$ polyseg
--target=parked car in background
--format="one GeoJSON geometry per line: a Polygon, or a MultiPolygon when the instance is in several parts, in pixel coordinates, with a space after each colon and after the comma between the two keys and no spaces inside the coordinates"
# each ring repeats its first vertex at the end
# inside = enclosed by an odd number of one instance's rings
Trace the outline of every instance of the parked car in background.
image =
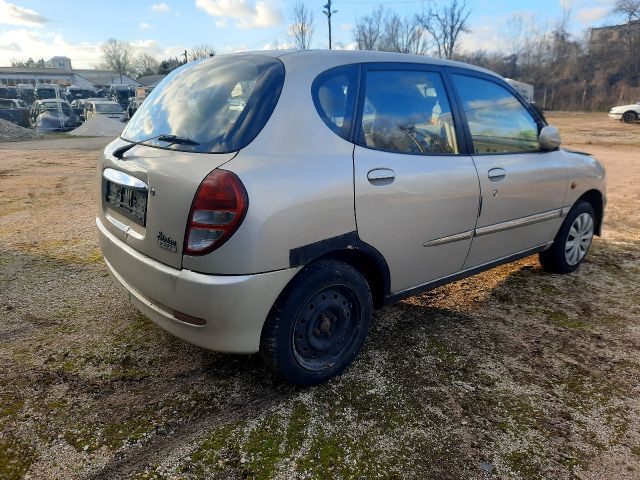
{"type": "Polygon", "coordinates": [[[631,123],[640,120],[640,102],[636,102],[638,103],[628,105],[624,105],[611,108],[609,113],[609,117],[613,119],[619,120],[625,123],[631,123]]]}
{"type": "Polygon", "coordinates": [[[71,85],[65,89],[65,99],[71,103],[76,100],[90,98],[96,96],[96,89],[89,87],[84,87],[71,85]]]}
{"type": "Polygon", "coordinates": [[[24,101],[27,105],[31,105],[35,100],[35,93],[34,95],[35,88],[33,85],[26,83],[28,84],[17,84],[15,88],[16,88],[16,97],[24,101]]]}
{"type": "Polygon", "coordinates": [[[127,113],[127,119],[131,119],[142,103],[143,100],[139,99],[133,99],[129,104],[126,111],[127,113]]]}
{"type": "Polygon", "coordinates": [[[110,99],[120,104],[124,110],[126,109],[130,103],[135,97],[135,88],[131,86],[127,85],[110,85],[109,91],[110,99]]]}
{"type": "Polygon", "coordinates": [[[59,97],[60,93],[58,85],[52,84],[36,84],[34,91],[35,100],[55,99],[59,97]]]}
{"type": "Polygon", "coordinates": [[[24,101],[17,99],[4,99],[0,98],[0,118],[4,119],[21,126],[26,127],[30,127],[29,118],[29,108],[24,101]]]}
{"type": "Polygon", "coordinates": [[[496,73],[466,64],[414,55],[359,51],[275,51],[217,56],[187,64],[173,71],[148,97],[122,132],[104,151],[100,162],[98,231],[102,253],[114,280],[138,309],[169,332],[202,347],[223,352],[252,353],[260,350],[269,367],[289,382],[305,385],[318,384],[342,372],[361,349],[372,321],[372,309],[538,252],[543,268],[556,273],[575,272],[587,254],[594,234],[600,235],[605,203],[605,172],[601,163],[588,155],[561,150],[558,130],[542,121],[530,104],[496,73]]]}
{"type": "Polygon", "coordinates": [[[32,104],[29,115],[30,126],[40,132],[63,131],[68,131],[77,127],[80,123],[79,119],[74,113],[68,102],[61,100],[48,99],[44,100],[37,100],[32,104]]]}
{"type": "Polygon", "coordinates": [[[107,100],[93,100],[88,102],[84,106],[84,112],[85,121],[99,115],[120,121],[125,121],[125,112],[121,105],[116,102],[107,100]]]}
{"type": "Polygon", "coordinates": [[[12,86],[2,85],[0,85],[0,98],[3,99],[14,99],[18,98],[16,90],[16,88],[12,86]]]}

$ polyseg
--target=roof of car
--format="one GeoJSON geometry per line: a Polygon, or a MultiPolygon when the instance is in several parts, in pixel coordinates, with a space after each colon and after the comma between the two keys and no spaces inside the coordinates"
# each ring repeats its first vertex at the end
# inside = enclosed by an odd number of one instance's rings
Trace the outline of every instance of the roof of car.
{"type": "Polygon", "coordinates": [[[119,103],[114,101],[106,100],[90,100],[89,104],[90,103],[99,104],[112,104],[119,105],[119,103]]]}
{"type": "Polygon", "coordinates": [[[289,50],[268,50],[244,52],[237,53],[237,55],[246,54],[254,54],[263,55],[281,58],[287,63],[294,62],[299,58],[307,58],[311,56],[321,59],[331,58],[334,59],[340,59],[340,63],[392,62],[417,63],[462,68],[481,72],[501,78],[501,76],[492,71],[466,63],[422,55],[417,55],[393,52],[374,51],[362,50],[299,50],[291,49],[289,50]]]}

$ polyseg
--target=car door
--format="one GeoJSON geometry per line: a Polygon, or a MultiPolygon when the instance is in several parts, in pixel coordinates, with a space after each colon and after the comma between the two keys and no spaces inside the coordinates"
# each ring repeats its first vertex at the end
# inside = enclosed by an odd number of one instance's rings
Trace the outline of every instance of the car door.
{"type": "Polygon", "coordinates": [[[503,257],[514,255],[534,249],[552,241],[561,224],[567,185],[567,170],[561,151],[541,151],[538,142],[538,133],[543,123],[534,116],[531,110],[498,78],[458,70],[451,72],[451,77],[463,115],[470,151],[479,176],[482,203],[475,234],[464,268],[472,268],[503,257]]]}
{"type": "Polygon", "coordinates": [[[456,113],[452,108],[445,79],[439,68],[412,64],[370,64],[363,68],[358,113],[355,132],[354,168],[355,206],[358,234],[362,240],[376,248],[385,258],[390,270],[392,293],[398,293],[460,271],[469,248],[478,213],[479,189],[477,174],[471,157],[460,153],[461,129],[456,113]]]}

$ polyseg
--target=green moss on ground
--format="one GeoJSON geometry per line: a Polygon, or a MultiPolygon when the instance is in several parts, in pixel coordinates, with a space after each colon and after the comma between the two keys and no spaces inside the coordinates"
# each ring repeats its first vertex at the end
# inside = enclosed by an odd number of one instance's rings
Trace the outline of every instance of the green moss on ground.
{"type": "Polygon", "coordinates": [[[29,469],[31,465],[36,459],[36,454],[35,450],[32,446],[22,442],[13,436],[4,432],[0,434],[0,478],[4,480],[17,480],[22,478],[29,469]]]}

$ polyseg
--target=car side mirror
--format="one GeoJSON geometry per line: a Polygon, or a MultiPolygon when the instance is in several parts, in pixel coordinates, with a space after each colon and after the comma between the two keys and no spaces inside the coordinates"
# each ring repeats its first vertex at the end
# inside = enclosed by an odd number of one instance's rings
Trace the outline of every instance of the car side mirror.
{"type": "Polygon", "coordinates": [[[551,125],[547,125],[540,131],[539,138],[539,145],[542,150],[554,150],[558,148],[561,144],[561,140],[559,132],[556,127],[551,125]]]}

